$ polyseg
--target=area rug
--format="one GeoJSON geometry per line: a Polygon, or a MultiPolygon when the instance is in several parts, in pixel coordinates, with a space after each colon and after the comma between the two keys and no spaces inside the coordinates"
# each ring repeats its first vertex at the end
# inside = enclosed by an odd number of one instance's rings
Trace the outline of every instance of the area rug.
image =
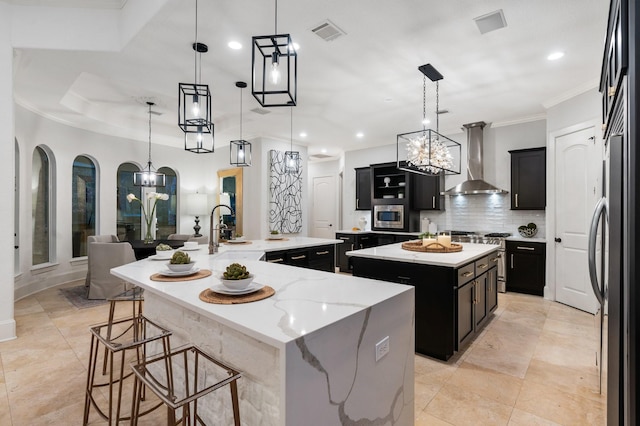
{"type": "Polygon", "coordinates": [[[72,304],[79,309],[89,308],[102,305],[108,302],[104,299],[97,299],[91,300],[87,299],[87,287],[83,284],[76,286],[72,287],[68,287],[59,289],[60,293],[72,304]]]}

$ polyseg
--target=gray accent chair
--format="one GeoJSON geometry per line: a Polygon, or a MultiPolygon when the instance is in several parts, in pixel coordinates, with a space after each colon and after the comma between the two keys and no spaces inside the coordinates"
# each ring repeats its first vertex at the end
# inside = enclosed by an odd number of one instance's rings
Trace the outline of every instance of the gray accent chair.
{"type": "Polygon", "coordinates": [[[88,299],[108,299],[120,294],[133,287],[132,284],[114,276],[110,273],[109,269],[136,261],[134,252],[130,244],[125,242],[118,242],[116,237],[116,241],[102,242],[89,242],[88,247],[88,272],[87,276],[88,294],[88,299]]]}

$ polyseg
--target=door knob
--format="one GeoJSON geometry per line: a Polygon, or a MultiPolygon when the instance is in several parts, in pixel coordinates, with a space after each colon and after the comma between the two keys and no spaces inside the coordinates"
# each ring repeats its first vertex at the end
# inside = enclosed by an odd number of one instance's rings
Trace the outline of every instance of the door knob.
{"type": "Polygon", "coordinates": [[[554,238],[555,242],[560,243],[562,242],[561,238],[555,238],[555,240],[554,238]]]}

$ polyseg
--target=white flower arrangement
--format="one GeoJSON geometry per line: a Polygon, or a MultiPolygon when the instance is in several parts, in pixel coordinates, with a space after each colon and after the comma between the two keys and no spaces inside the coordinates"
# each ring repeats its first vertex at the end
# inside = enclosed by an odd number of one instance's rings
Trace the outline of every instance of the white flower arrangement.
{"type": "Polygon", "coordinates": [[[169,194],[163,193],[149,192],[146,197],[146,210],[145,208],[145,204],[132,193],[128,194],[126,198],[129,203],[136,201],[140,203],[144,217],[146,225],[146,231],[145,242],[149,242],[153,241],[153,237],[151,232],[153,219],[154,217],[157,202],[161,200],[165,201],[169,199],[169,194]],[[146,214],[149,210],[150,214],[146,214]],[[153,206],[151,204],[153,200],[153,206]]]}

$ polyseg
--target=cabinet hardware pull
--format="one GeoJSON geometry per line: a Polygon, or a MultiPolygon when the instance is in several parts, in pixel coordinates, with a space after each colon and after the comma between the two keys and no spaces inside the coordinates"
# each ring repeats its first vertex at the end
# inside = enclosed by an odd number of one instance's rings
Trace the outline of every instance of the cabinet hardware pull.
{"type": "Polygon", "coordinates": [[[491,258],[490,261],[490,262],[494,263],[492,262],[497,262],[499,259],[499,257],[493,257],[495,258],[491,258]]]}
{"type": "Polygon", "coordinates": [[[488,264],[481,264],[477,266],[479,267],[478,268],[482,269],[486,269],[488,266],[488,264]]]}
{"type": "Polygon", "coordinates": [[[354,249],[354,244],[351,244],[351,251],[355,250],[354,249]]]}
{"type": "Polygon", "coordinates": [[[270,263],[275,263],[282,262],[285,260],[282,258],[276,258],[278,259],[273,259],[267,261],[270,263]]]}
{"type": "Polygon", "coordinates": [[[345,240],[349,240],[349,237],[338,237],[341,239],[347,241],[345,240]]]}
{"type": "Polygon", "coordinates": [[[472,275],[473,275],[473,273],[469,271],[467,271],[463,273],[462,276],[464,277],[468,277],[472,275]]]}
{"type": "Polygon", "coordinates": [[[298,260],[306,258],[306,255],[301,255],[299,256],[292,256],[291,259],[294,260],[298,260]]]}
{"type": "MultiPolygon", "coordinates": [[[[361,245],[360,243],[360,249],[363,249],[364,248],[362,243],[361,245]]],[[[328,252],[327,251],[327,253],[328,253],[328,252]]]]}
{"type": "Polygon", "coordinates": [[[412,278],[403,276],[398,276],[398,279],[403,281],[410,282],[412,278]]]}
{"type": "Polygon", "coordinates": [[[518,207],[518,193],[516,193],[515,196],[515,206],[518,207]]]}
{"type": "Polygon", "coordinates": [[[514,267],[514,256],[515,255],[511,254],[510,265],[511,263],[511,269],[515,268],[514,267]]]}
{"type": "Polygon", "coordinates": [[[473,283],[473,290],[472,288],[473,294],[473,304],[477,304],[477,281],[474,280],[473,283]]]}
{"type": "Polygon", "coordinates": [[[329,253],[329,251],[324,251],[320,252],[316,252],[316,255],[324,255],[329,253]]]}
{"type": "Polygon", "coordinates": [[[529,247],[517,246],[517,249],[522,250],[526,250],[533,251],[536,249],[532,247],[529,247]]]}
{"type": "Polygon", "coordinates": [[[436,206],[435,205],[436,199],[435,201],[435,196],[432,196],[432,207],[434,210],[436,206]]]}
{"type": "Polygon", "coordinates": [[[356,199],[356,209],[359,209],[359,199],[356,199]]]}

